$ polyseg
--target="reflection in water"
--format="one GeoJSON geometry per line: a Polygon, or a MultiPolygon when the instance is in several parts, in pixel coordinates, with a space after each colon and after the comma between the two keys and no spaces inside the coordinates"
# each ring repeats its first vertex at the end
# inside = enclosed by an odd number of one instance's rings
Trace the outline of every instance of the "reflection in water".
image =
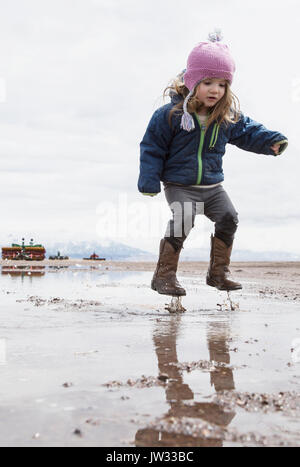
{"type": "Polygon", "coordinates": [[[70,267],[67,265],[49,265],[48,268],[50,270],[54,270],[67,269],[70,267]]]}
{"type": "MultiPolygon", "coordinates": [[[[163,328],[161,321],[155,330],[153,337],[158,363],[159,373],[168,375],[169,381],[165,388],[167,401],[170,407],[169,411],[161,417],[161,421],[173,417],[179,419],[183,417],[200,420],[222,427],[227,427],[235,416],[234,412],[226,412],[218,405],[212,402],[193,402],[194,394],[190,387],[184,383],[181,371],[173,364],[178,362],[176,342],[181,320],[181,316],[172,316],[163,328]]],[[[139,430],[136,434],[135,441],[136,446],[168,446],[221,447],[223,443],[220,438],[214,439],[213,436],[208,439],[202,436],[198,437],[181,433],[176,434],[149,428],[139,430]]],[[[228,342],[230,333],[227,324],[223,322],[209,323],[207,334],[210,361],[230,363],[230,359],[228,342]]],[[[222,372],[217,370],[210,372],[211,383],[217,391],[234,389],[233,371],[228,368],[222,368],[222,372]]]]}
{"type": "MultiPolygon", "coordinates": [[[[229,346],[228,343],[230,337],[228,327],[224,322],[218,322],[214,323],[209,323],[208,336],[208,346],[210,358],[210,361],[212,361],[229,364],[230,362],[229,346]]],[[[231,369],[225,367],[220,371],[210,372],[211,383],[214,387],[216,391],[229,390],[234,390],[235,388],[233,377],[233,373],[231,369]]]]}
{"type": "Polygon", "coordinates": [[[20,276],[22,280],[27,276],[31,278],[34,277],[40,277],[45,275],[45,266],[17,266],[11,265],[13,266],[1,266],[1,274],[4,275],[9,275],[13,277],[18,276],[20,276]]]}

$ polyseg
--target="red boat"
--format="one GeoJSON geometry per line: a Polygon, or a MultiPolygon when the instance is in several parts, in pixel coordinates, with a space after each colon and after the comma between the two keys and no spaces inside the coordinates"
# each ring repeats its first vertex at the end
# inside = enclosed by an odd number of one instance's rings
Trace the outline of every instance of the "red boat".
{"type": "Polygon", "coordinates": [[[107,259],[105,258],[100,258],[95,252],[88,258],[82,258],[85,260],[89,260],[104,261],[107,259]]]}

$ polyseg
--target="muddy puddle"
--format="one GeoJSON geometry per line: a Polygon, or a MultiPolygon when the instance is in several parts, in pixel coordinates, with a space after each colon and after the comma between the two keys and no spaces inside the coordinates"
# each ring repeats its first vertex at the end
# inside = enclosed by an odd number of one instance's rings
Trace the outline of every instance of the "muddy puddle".
{"type": "Polygon", "coordinates": [[[151,272],[113,271],[103,266],[83,267],[79,264],[71,268],[39,267],[2,267],[1,275],[0,374],[0,446],[300,446],[300,307],[298,301],[260,292],[269,288],[267,275],[264,282],[243,281],[244,289],[230,295],[238,307],[232,311],[225,292],[219,292],[205,285],[203,275],[198,278],[185,275],[179,278],[187,293],[182,302],[186,312],[171,315],[166,308],[171,300],[150,290],[151,272]]]}

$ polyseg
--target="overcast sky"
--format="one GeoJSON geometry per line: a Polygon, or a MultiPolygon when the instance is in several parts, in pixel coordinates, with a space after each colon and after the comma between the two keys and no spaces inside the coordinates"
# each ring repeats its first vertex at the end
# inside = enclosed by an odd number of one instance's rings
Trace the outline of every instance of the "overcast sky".
{"type": "MultiPolygon", "coordinates": [[[[235,0],[191,0],[187,3],[175,0],[25,0],[1,0],[0,35],[0,139],[1,168],[0,175],[1,243],[19,239],[24,235],[45,243],[55,240],[99,240],[110,239],[155,252],[170,215],[163,193],[153,199],[142,196],[137,190],[139,166],[139,145],[153,111],[163,103],[162,92],[172,78],[185,67],[188,54],[199,41],[206,40],[208,33],[216,27],[222,28],[225,43],[229,45],[237,68],[231,89],[240,98],[242,112],[272,129],[280,131],[289,138],[289,148],[278,158],[248,153],[228,145],[224,161],[225,179],[224,186],[239,212],[240,224],[236,239],[236,248],[255,250],[282,250],[300,254],[299,232],[300,224],[299,190],[300,156],[299,144],[300,76],[299,52],[300,5],[298,0],[253,0],[246,2],[235,0]],[[105,213],[110,205],[113,214],[109,230],[105,213]],[[123,205],[128,207],[128,216],[124,215],[123,205]]],[[[213,225],[209,221],[200,216],[185,247],[207,246],[213,225]]]]}

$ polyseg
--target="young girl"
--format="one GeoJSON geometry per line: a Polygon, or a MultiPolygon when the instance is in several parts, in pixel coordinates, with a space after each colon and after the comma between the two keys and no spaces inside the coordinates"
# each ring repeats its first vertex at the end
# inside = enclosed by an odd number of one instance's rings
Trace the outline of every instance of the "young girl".
{"type": "Polygon", "coordinates": [[[211,237],[211,247],[210,262],[206,280],[208,285],[227,291],[241,289],[241,284],[230,279],[229,267],[234,237],[238,223],[238,215],[228,195],[222,186],[223,177],[222,160],[227,142],[245,150],[256,153],[276,156],[282,153],[287,146],[287,138],[281,133],[269,130],[262,125],[240,112],[237,99],[232,92],[230,87],[235,69],[235,65],[227,46],[221,42],[220,34],[210,34],[208,42],[200,42],[189,55],[186,68],[165,91],[169,90],[171,102],[161,107],[154,112],[141,143],[140,170],[138,189],[142,194],[153,196],[161,191],[160,182],[164,184],[165,196],[173,214],[164,237],[160,243],[159,259],[151,284],[152,289],[161,294],[176,296],[187,295],[184,289],[179,283],[176,276],[179,257],[184,242],[194,224],[195,215],[199,213],[199,206],[204,205],[204,213],[215,225],[215,233],[211,237]]]}

